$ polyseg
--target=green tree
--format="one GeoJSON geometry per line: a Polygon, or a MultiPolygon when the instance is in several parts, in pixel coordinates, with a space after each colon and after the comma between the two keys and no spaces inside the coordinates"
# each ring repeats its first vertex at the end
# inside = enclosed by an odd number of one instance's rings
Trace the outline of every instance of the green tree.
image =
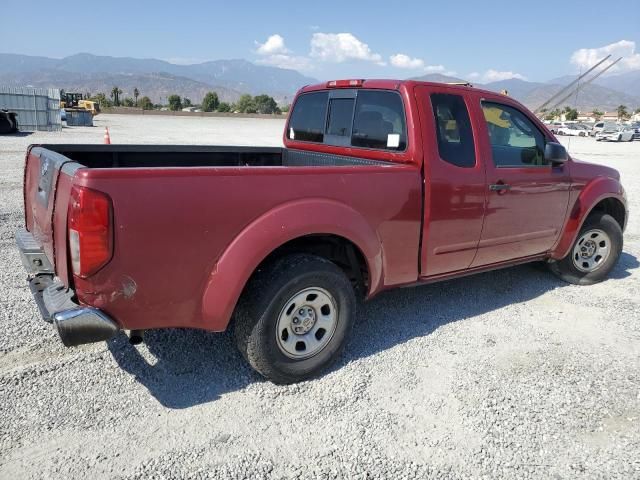
{"type": "Polygon", "coordinates": [[[550,120],[554,120],[559,119],[562,113],[559,109],[555,109],[550,112],[549,113],[550,120]]]}
{"type": "Polygon", "coordinates": [[[139,104],[139,106],[144,110],[151,110],[155,107],[148,96],[144,96],[140,99],[139,104]]]}
{"type": "Polygon", "coordinates": [[[134,94],[135,103],[136,108],[138,105],[138,98],[140,93],[137,87],[134,87],[133,96],[134,94]]]}
{"type": "Polygon", "coordinates": [[[242,94],[235,106],[235,109],[241,113],[256,113],[257,111],[256,106],[253,99],[251,95],[247,94],[242,94]]]}
{"type": "Polygon", "coordinates": [[[217,109],[220,112],[229,112],[232,110],[230,104],[225,102],[220,102],[217,109]]]}
{"type": "Polygon", "coordinates": [[[179,95],[173,94],[168,97],[169,110],[174,111],[178,111],[182,109],[182,105],[181,98],[179,95]]]}
{"type": "Polygon", "coordinates": [[[89,99],[96,102],[97,102],[101,108],[107,108],[113,105],[112,104],[112,103],[106,96],[103,92],[99,92],[89,99]]]}
{"type": "Polygon", "coordinates": [[[575,109],[570,108],[565,114],[565,116],[566,120],[570,121],[574,121],[577,120],[578,115],[578,111],[575,109]]]}
{"type": "Polygon", "coordinates": [[[280,109],[282,113],[288,113],[290,109],[291,105],[289,104],[287,104],[280,108],[280,109]]]}
{"type": "Polygon", "coordinates": [[[186,96],[183,100],[182,105],[184,107],[188,107],[192,106],[191,100],[188,98],[186,96]]]}
{"type": "Polygon", "coordinates": [[[619,105],[616,110],[617,112],[618,118],[619,120],[623,120],[629,117],[628,110],[627,112],[627,107],[624,105],[619,105]]]}
{"type": "Polygon", "coordinates": [[[640,114],[640,107],[636,109],[634,113],[636,114],[640,114]]]}
{"type": "Polygon", "coordinates": [[[602,118],[602,117],[604,114],[605,113],[597,109],[593,109],[592,113],[597,122],[598,121],[602,118]]]}
{"type": "Polygon", "coordinates": [[[120,106],[120,94],[122,94],[123,93],[121,89],[118,88],[120,87],[114,86],[112,89],[110,95],[112,99],[113,97],[113,102],[114,106],[120,106]]]}
{"type": "Polygon", "coordinates": [[[123,106],[128,107],[133,107],[134,105],[134,100],[128,97],[126,98],[124,98],[122,102],[123,106]]]}
{"type": "Polygon", "coordinates": [[[269,114],[280,113],[277,103],[273,98],[264,94],[253,97],[253,101],[254,105],[257,112],[263,114],[269,114]]]}
{"type": "Polygon", "coordinates": [[[218,109],[220,104],[218,96],[216,92],[208,92],[204,97],[202,103],[202,107],[203,111],[208,112],[212,112],[218,109]]]}

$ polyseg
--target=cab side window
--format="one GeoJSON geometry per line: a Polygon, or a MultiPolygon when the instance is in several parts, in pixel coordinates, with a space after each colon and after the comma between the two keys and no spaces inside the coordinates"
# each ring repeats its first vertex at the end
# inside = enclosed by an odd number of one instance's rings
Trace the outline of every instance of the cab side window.
{"type": "Polygon", "coordinates": [[[543,134],[524,114],[516,109],[506,105],[489,102],[482,102],[482,108],[486,122],[492,149],[493,162],[496,167],[517,168],[533,167],[550,165],[544,158],[545,139],[543,134]]]}
{"type": "Polygon", "coordinates": [[[431,94],[431,100],[436,128],[436,133],[440,158],[446,162],[461,167],[475,167],[476,161],[473,134],[467,108],[463,98],[459,95],[445,94],[431,94]]]}

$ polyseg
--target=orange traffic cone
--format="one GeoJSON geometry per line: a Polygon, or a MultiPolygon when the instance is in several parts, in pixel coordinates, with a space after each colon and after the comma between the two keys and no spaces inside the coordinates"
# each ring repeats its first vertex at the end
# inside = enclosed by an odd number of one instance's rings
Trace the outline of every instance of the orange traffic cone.
{"type": "Polygon", "coordinates": [[[105,127],[104,142],[104,144],[111,144],[111,141],[109,132],[108,127],[105,127]]]}

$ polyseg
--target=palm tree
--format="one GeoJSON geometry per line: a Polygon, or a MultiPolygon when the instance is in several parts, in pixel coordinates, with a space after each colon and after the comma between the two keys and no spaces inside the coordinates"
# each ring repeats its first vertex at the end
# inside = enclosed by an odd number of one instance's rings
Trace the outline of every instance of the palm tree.
{"type": "Polygon", "coordinates": [[[627,107],[624,105],[619,105],[616,110],[617,111],[618,119],[621,120],[626,118],[627,117],[628,117],[627,107]]]}
{"type": "Polygon", "coordinates": [[[116,86],[114,86],[111,91],[110,96],[114,99],[114,103],[115,107],[120,105],[119,99],[119,95],[123,93],[121,89],[120,89],[116,86]]]}
{"type": "Polygon", "coordinates": [[[138,104],[138,97],[140,92],[139,91],[137,88],[138,87],[134,87],[133,96],[134,94],[135,105],[137,108],[138,104]]]}

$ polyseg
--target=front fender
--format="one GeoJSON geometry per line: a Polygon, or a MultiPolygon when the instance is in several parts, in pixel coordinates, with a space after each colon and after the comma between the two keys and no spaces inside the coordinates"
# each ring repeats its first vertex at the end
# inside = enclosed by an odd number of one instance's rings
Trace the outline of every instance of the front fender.
{"type": "Polygon", "coordinates": [[[202,316],[205,329],[219,331],[226,329],[238,299],[247,281],[258,266],[270,253],[290,240],[312,234],[331,234],[343,237],[356,245],[361,251],[367,263],[370,281],[370,293],[376,291],[381,283],[383,259],[381,242],[377,234],[362,215],[347,205],[329,199],[304,199],[285,203],[274,208],[253,221],[229,244],[216,263],[209,277],[202,299],[202,316]]]}
{"type": "Polygon", "coordinates": [[[610,177],[597,177],[585,185],[570,208],[568,216],[561,234],[557,243],[551,253],[551,258],[558,260],[562,259],[568,254],[571,247],[575,241],[580,230],[584,222],[595,206],[601,201],[607,198],[614,198],[618,200],[627,208],[626,200],[623,187],[618,180],[610,177]]]}

